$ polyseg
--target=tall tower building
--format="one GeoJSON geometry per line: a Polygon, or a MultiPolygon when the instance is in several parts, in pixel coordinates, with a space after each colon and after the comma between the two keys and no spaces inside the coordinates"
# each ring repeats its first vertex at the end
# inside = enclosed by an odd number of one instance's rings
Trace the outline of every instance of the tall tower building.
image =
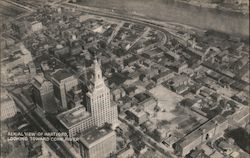
{"type": "Polygon", "coordinates": [[[54,96],[53,84],[49,81],[47,80],[42,76],[35,76],[33,82],[32,80],[33,90],[34,102],[40,106],[44,111],[49,113],[53,113],[57,112],[57,108],[54,96]]]}
{"type": "Polygon", "coordinates": [[[67,102],[67,98],[66,94],[74,87],[78,85],[78,80],[70,73],[65,70],[61,69],[60,69],[51,74],[52,75],[51,80],[54,86],[54,93],[56,98],[60,101],[61,105],[61,109],[63,110],[67,110],[68,108],[67,102]]]}
{"type": "Polygon", "coordinates": [[[94,60],[94,78],[91,82],[88,89],[88,93],[86,95],[86,103],[87,111],[91,113],[95,125],[100,127],[106,123],[109,123],[116,127],[118,120],[118,115],[117,106],[111,104],[110,90],[105,84],[100,66],[97,60],[94,60]]]}

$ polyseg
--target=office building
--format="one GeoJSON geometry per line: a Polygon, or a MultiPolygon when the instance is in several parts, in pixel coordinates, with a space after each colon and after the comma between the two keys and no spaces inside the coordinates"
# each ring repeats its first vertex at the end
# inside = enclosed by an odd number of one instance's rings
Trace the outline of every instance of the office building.
{"type": "Polygon", "coordinates": [[[102,72],[99,64],[96,59],[95,61],[94,59],[94,78],[90,83],[87,94],[86,95],[86,103],[87,111],[90,112],[93,118],[95,125],[100,127],[106,123],[109,123],[116,127],[118,120],[118,114],[117,107],[116,105],[112,105],[111,102],[110,89],[106,86],[104,82],[104,78],[102,76],[102,72]]]}
{"type": "Polygon", "coordinates": [[[75,136],[77,134],[82,132],[87,129],[94,126],[94,122],[92,120],[91,114],[84,109],[83,105],[81,105],[76,107],[57,115],[57,118],[63,126],[65,132],[66,131],[69,135],[69,137],[75,136]]]}
{"type": "Polygon", "coordinates": [[[11,96],[9,96],[8,92],[3,90],[1,90],[1,105],[0,103],[1,109],[1,121],[2,121],[9,118],[13,117],[17,113],[17,109],[14,101],[11,96]]]}
{"type": "Polygon", "coordinates": [[[60,101],[61,105],[61,109],[64,110],[68,109],[67,104],[67,99],[66,95],[68,91],[69,91],[78,84],[78,80],[71,74],[65,70],[60,69],[52,73],[52,77],[51,80],[54,86],[55,97],[60,101]]]}
{"type": "Polygon", "coordinates": [[[84,158],[107,158],[109,157],[116,152],[116,135],[114,131],[106,128],[104,127],[101,128],[93,127],[83,133],[80,137],[80,149],[81,157],[84,158]]]}
{"type": "MultiPolygon", "coordinates": [[[[57,114],[57,118],[69,134],[69,136],[73,136],[82,132],[90,127],[95,126],[101,127],[106,123],[112,124],[112,127],[116,127],[118,123],[118,113],[116,105],[111,105],[110,91],[108,87],[106,86],[102,77],[102,72],[99,64],[95,59],[94,64],[94,79],[90,80],[90,84],[88,86],[88,91],[86,95],[86,106],[85,106],[81,104],[81,95],[82,91],[79,88],[79,86],[74,86],[67,94],[68,101],[68,105],[71,109],[58,115],[57,114]],[[72,91],[75,94],[70,95],[72,91]]],[[[66,90],[62,87],[61,91],[65,92],[66,90]]]]}
{"type": "Polygon", "coordinates": [[[43,76],[37,76],[39,75],[35,76],[33,81],[32,82],[33,88],[33,92],[34,102],[44,110],[45,112],[50,113],[56,113],[57,111],[57,106],[55,100],[54,94],[53,85],[50,81],[46,80],[43,76]]]}

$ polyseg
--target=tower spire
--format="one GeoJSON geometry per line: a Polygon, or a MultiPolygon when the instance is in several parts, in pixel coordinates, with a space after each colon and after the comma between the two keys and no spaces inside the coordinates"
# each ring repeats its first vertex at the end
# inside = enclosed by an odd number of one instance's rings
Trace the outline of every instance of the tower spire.
{"type": "Polygon", "coordinates": [[[94,62],[94,69],[95,77],[95,81],[102,80],[102,71],[100,65],[95,57],[94,62]]]}

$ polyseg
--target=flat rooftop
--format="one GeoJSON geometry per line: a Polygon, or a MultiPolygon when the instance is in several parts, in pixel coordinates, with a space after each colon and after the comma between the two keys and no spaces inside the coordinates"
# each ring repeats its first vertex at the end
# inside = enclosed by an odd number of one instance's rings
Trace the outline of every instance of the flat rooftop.
{"type": "Polygon", "coordinates": [[[42,87],[42,85],[43,87],[45,83],[47,87],[48,86],[51,84],[51,83],[42,76],[37,76],[39,75],[35,76],[33,81],[32,82],[33,86],[34,86],[38,89],[42,87]]]}
{"type": "Polygon", "coordinates": [[[140,94],[136,94],[134,97],[140,102],[142,102],[147,99],[151,97],[147,94],[145,93],[138,93],[140,94]]]}
{"type": "Polygon", "coordinates": [[[113,130],[103,127],[101,128],[99,128],[95,126],[96,127],[93,127],[83,132],[83,133],[80,137],[80,139],[81,143],[85,145],[88,148],[90,148],[99,142],[101,142],[105,140],[107,138],[116,134],[115,133],[113,130]]]}
{"type": "Polygon", "coordinates": [[[144,111],[141,109],[137,107],[133,107],[128,110],[129,111],[135,115],[135,116],[140,117],[144,116],[146,114],[145,111],[144,111]]]}
{"type": "Polygon", "coordinates": [[[61,70],[59,70],[52,74],[52,79],[53,77],[56,81],[61,82],[63,80],[72,76],[73,75],[65,70],[59,69],[61,70]]]}
{"type": "Polygon", "coordinates": [[[219,115],[218,116],[208,121],[202,125],[198,128],[193,131],[185,136],[185,137],[182,138],[178,141],[181,146],[184,147],[191,143],[198,138],[202,136],[202,133],[204,129],[206,132],[209,131],[217,126],[216,124],[220,125],[221,124],[227,120],[223,117],[219,115]]]}
{"type": "Polygon", "coordinates": [[[84,107],[82,106],[78,106],[74,108],[57,115],[58,120],[67,128],[69,128],[73,126],[78,124],[84,120],[90,117],[91,117],[90,113],[86,111],[84,107]]]}

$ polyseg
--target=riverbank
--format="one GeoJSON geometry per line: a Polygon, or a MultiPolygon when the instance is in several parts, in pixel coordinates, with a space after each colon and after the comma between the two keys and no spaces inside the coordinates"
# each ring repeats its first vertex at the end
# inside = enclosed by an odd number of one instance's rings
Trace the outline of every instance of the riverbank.
{"type": "Polygon", "coordinates": [[[240,13],[244,15],[250,14],[249,13],[249,8],[247,9],[248,8],[244,9],[236,9],[235,7],[235,9],[228,7],[222,6],[218,4],[214,3],[204,3],[191,0],[190,1],[180,0],[175,0],[178,1],[180,3],[184,3],[190,5],[198,7],[213,9],[217,9],[223,11],[231,12],[240,13]]]}
{"type": "Polygon", "coordinates": [[[111,11],[127,14],[131,16],[141,16],[148,19],[170,23],[175,23],[182,24],[196,28],[204,30],[213,30],[230,34],[234,35],[238,35],[249,36],[249,18],[239,13],[224,11],[217,9],[199,7],[187,4],[188,3],[181,3],[176,0],[125,0],[127,1],[121,0],[82,0],[81,2],[77,2],[79,5],[92,7],[97,8],[107,9],[111,11]]]}

